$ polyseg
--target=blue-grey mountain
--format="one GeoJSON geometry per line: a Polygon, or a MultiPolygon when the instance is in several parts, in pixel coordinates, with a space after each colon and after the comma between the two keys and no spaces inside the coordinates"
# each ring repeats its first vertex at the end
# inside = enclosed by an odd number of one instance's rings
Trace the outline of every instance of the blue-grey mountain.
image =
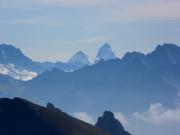
{"type": "Polygon", "coordinates": [[[58,103],[62,103],[64,108],[72,112],[72,106],[77,106],[80,110],[83,109],[92,111],[94,107],[98,110],[105,110],[108,106],[112,110],[118,106],[121,106],[122,109],[126,111],[140,110],[148,106],[152,102],[161,102],[167,105],[172,103],[171,99],[176,97],[178,91],[180,87],[179,85],[180,79],[180,63],[179,59],[180,53],[180,47],[173,44],[166,44],[157,47],[153,52],[146,55],[138,52],[134,52],[128,53],[121,59],[116,59],[108,61],[102,61],[96,64],[91,66],[87,66],[77,71],[70,73],[66,73],[57,69],[47,72],[43,73],[33,80],[26,83],[25,89],[35,96],[50,100],[56,101],[58,103]],[[154,54],[157,54],[156,58],[154,54]],[[160,59],[157,57],[161,57],[160,59]]]}
{"type": "Polygon", "coordinates": [[[23,54],[21,50],[10,45],[2,44],[0,46],[0,63],[6,65],[10,64],[14,64],[18,69],[25,69],[33,71],[37,71],[40,72],[41,70],[41,69],[40,65],[36,62],[33,61],[29,58],[23,54]]]}
{"type": "Polygon", "coordinates": [[[97,56],[96,57],[96,62],[103,60],[106,61],[110,60],[115,59],[117,58],[115,54],[112,50],[110,44],[106,43],[99,49],[97,56]]]}
{"type": "Polygon", "coordinates": [[[90,63],[87,55],[85,54],[81,51],[77,52],[67,63],[61,62],[45,62],[39,63],[41,62],[36,62],[32,60],[23,54],[23,53],[20,49],[13,47],[15,46],[4,44],[0,44],[0,73],[14,78],[18,80],[22,80],[25,81],[30,80],[35,77],[39,74],[45,71],[52,70],[53,68],[57,68],[63,71],[68,72],[77,70],[81,68],[86,65],[89,65],[90,63]]]}
{"type": "MultiPolygon", "coordinates": [[[[107,61],[101,61],[94,65],[86,66],[83,68],[74,72],[69,72],[67,73],[57,69],[53,69],[52,71],[48,71],[41,74],[37,77],[30,81],[23,83],[23,90],[29,93],[33,97],[35,97],[43,101],[53,101],[57,103],[65,110],[73,113],[75,106],[77,110],[85,110],[94,113],[108,109],[113,110],[119,105],[123,111],[128,112],[133,112],[136,110],[141,110],[146,108],[150,103],[155,102],[160,102],[168,106],[173,104],[171,99],[175,98],[180,88],[179,81],[180,83],[180,47],[176,45],[172,44],[165,44],[159,46],[153,51],[147,55],[139,52],[132,52],[126,53],[122,59],[115,59],[107,61]]],[[[12,81],[8,83],[14,83],[12,81]]]]}
{"type": "Polygon", "coordinates": [[[80,51],[76,53],[69,59],[68,63],[79,63],[81,65],[89,65],[90,64],[89,59],[89,58],[84,52],[80,51]]]}
{"type": "Polygon", "coordinates": [[[80,51],[79,51],[73,55],[68,61],[67,63],[59,62],[56,63],[54,67],[55,68],[59,69],[66,72],[70,72],[78,70],[82,68],[87,65],[90,65],[91,64],[89,60],[89,58],[84,52],[80,51]]]}

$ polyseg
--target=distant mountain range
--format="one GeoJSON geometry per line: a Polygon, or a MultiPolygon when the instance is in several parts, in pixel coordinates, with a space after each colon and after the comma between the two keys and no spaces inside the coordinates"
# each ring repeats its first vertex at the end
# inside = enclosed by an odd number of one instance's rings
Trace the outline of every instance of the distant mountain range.
{"type": "Polygon", "coordinates": [[[35,104],[23,99],[18,98],[10,99],[6,98],[2,98],[1,100],[0,98],[0,134],[5,135],[131,135],[127,132],[126,132],[119,121],[115,120],[113,115],[110,111],[109,113],[112,115],[108,115],[106,111],[102,119],[109,118],[105,120],[98,120],[98,122],[96,126],[90,125],[82,121],[72,117],[69,115],[63,112],[52,104],[50,103],[47,104],[47,107],[43,107],[35,104]],[[105,128],[100,125],[106,125],[106,128],[105,128]],[[111,130],[105,130],[108,129],[113,129],[113,131],[111,130]],[[111,120],[109,121],[106,120],[111,120]]]}
{"type": "MultiPolygon", "coordinates": [[[[0,73],[3,74],[11,76],[12,78],[25,81],[30,80],[35,77],[39,74],[45,71],[51,70],[54,68],[56,68],[66,72],[72,72],[79,69],[87,65],[93,64],[91,62],[90,64],[89,58],[84,52],[80,51],[74,54],[66,63],[62,62],[59,61],[54,63],[52,62],[47,62],[39,63],[41,62],[36,62],[32,60],[23,54],[23,53],[20,49],[16,48],[13,46],[4,44],[0,44],[0,73]]],[[[109,60],[115,58],[115,54],[111,51],[111,49],[110,45],[106,43],[102,47],[99,51],[96,59],[97,61],[104,60],[109,60]]]]}
{"type": "Polygon", "coordinates": [[[132,52],[126,53],[122,59],[113,59],[106,61],[102,60],[95,64],[86,66],[85,67],[73,72],[65,72],[56,68],[52,69],[54,70],[44,72],[33,79],[29,81],[25,82],[18,81],[13,79],[6,76],[1,76],[0,83],[1,95],[17,96],[18,95],[38,99],[44,101],[53,101],[57,103],[65,110],[72,112],[75,108],[81,110],[86,110],[89,112],[93,112],[105,110],[108,108],[112,110],[118,107],[116,106],[121,106],[122,110],[128,112],[132,112],[135,110],[141,110],[145,108],[153,102],[160,102],[166,105],[172,105],[172,99],[176,97],[180,89],[180,47],[174,44],[165,44],[157,46],[155,50],[150,53],[146,55],[142,53],[138,52],[132,52]],[[8,90],[17,92],[9,95],[8,90]]]}

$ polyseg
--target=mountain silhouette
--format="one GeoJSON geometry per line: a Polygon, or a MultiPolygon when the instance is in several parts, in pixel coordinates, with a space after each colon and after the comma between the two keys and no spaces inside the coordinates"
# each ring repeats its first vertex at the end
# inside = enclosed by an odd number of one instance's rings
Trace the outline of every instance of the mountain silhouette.
{"type": "Polygon", "coordinates": [[[98,118],[98,120],[96,124],[95,125],[96,127],[104,130],[105,131],[106,131],[112,135],[132,135],[126,131],[125,130],[122,125],[118,120],[114,118],[114,114],[110,111],[105,111],[103,114],[103,116],[98,118]]]}
{"type": "Polygon", "coordinates": [[[53,106],[51,105],[53,104],[48,103],[47,107],[43,107],[35,104],[23,99],[18,98],[10,99],[6,98],[2,98],[1,100],[0,98],[0,134],[5,135],[111,135],[104,131],[86,123],[70,116],[58,109],[53,106]]]}

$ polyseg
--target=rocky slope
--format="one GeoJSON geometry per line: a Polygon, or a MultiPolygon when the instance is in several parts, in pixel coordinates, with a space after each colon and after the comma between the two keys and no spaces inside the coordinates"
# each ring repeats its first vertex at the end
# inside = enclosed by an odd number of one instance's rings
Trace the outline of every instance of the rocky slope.
{"type": "Polygon", "coordinates": [[[0,134],[5,135],[107,135],[109,134],[93,126],[74,118],[70,116],[58,109],[53,106],[52,104],[48,103],[47,107],[43,107],[32,103],[28,101],[18,98],[11,99],[3,98],[4,99],[0,99],[0,134]]]}

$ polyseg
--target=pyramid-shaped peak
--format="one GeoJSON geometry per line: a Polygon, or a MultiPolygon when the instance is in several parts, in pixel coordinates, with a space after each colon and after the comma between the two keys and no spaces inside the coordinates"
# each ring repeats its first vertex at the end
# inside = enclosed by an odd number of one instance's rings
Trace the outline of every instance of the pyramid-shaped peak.
{"type": "Polygon", "coordinates": [[[115,120],[114,114],[110,111],[105,111],[103,114],[103,116],[98,118],[97,123],[95,125],[96,127],[101,129],[111,134],[112,135],[131,135],[130,133],[126,131],[120,122],[116,119],[115,120]]]}
{"type": "Polygon", "coordinates": [[[104,43],[101,48],[106,48],[111,49],[111,45],[108,43],[104,43]]]}
{"type": "Polygon", "coordinates": [[[96,57],[96,62],[100,61],[101,60],[108,61],[106,60],[116,59],[117,58],[114,52],[112,51],[111,46],[110,44],[106,43],[104,44],[103,44],[101,48],[100,48],[96,57]]]}
{"type": "Polygon", "coordinates": [[[88,55],[86,55],[83,51],[79,51],[75,53],[68,61],[68,63],[80,63],[86,65],[90,64],[88,55]]]}
{"type": "Polygon", "coordinates": [[[79,51],[77,52],[73,55],[77,55],[86,56],[86,55],[83,51],[79,51]]]}

